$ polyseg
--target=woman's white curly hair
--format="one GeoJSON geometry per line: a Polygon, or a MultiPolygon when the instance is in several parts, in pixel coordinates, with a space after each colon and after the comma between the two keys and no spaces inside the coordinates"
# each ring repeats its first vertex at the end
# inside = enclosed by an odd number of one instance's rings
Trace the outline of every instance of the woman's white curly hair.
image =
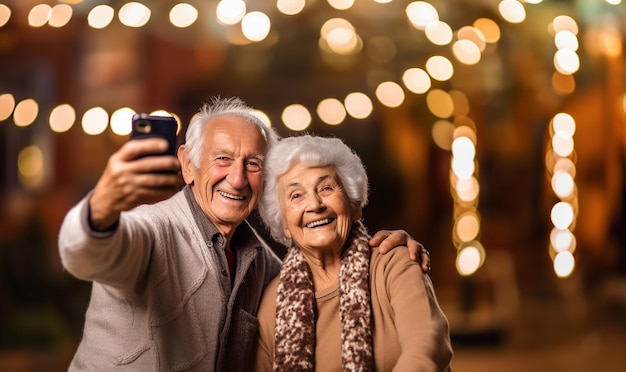
{"type": "Polygon", "coordinates": [[[281,243],[288,245],[290,240],[284,235],[284,218],[281,216],[277,183],[278,178],[289,170],[293,165],[300,164],[311,167],[331,166],[338,176],[340,185],[344,190],[352,208],[362,208],[368,203],[368,180],[364,165],[358,156],[344,143],[340,139],[306,135],[300,136],[283,138],[276,143],[267,154],[264,169],[265,184],[261,200],[259,204],[259,212],[263,222],[269,228],[272,238],[281,243]]]}

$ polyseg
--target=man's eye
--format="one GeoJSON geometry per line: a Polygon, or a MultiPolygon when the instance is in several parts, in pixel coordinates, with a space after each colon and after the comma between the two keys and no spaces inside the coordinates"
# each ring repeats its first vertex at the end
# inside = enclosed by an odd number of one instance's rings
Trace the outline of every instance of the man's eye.
{"type": "Polygon", "coordinates": [[[231,163],[232,162],[230,158],[223,156],[221,156],[216,158],[216,163],[220,165],[227,165],[231,163]]]}
{"type": "Polygon", "coordinates": [[[249,161],[245,163],[246,170],[253,172],[257,172],[261,170],[262,170],[262,166],[260,162],[253,161],[249,161]]]}
{"type": "Polygon", "coordinates": [[[290,200],[296,200],[300,198],[301,196],[301,194],[297,193],[293,193],[292,195],[291,193],[290,200]]]}

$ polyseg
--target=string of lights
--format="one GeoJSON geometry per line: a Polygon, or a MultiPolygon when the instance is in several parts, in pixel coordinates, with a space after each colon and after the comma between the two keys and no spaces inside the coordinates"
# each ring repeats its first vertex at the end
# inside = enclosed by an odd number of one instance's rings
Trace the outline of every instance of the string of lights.
{"type": "MultiPolygon", "coordinates": [[[[432,46],[448,48],[446,52],[430,56],[423,65],[415,65],[405,69],[398,80],[381,81],[367,91],[354,91],[341,97],[320,97],[315,108],[297,102],[284,104],[279,122],[292,132],[305,131],[316,119],[327,125],[342,125],[348,117],[359,120],[368,118],[379,104],[392,109],[399,107],[406,101],[406,94],[423,96],[429,111],[435,119],[432,128],[432,138],[436,145],[452,154],[450,185],[455,204],[453,242],[457,250],[457,269],[461,275],[472,275],[485,261],[485,251],[478,239],[480,232],[478,168],[476,155],[477,137],[476,128],[469,116],[468,99],[462,91],[441,88],[454,77],[456,65],[472,66],[479,65],[485,53],[495,53],[501,34],[501,23],[517,24],[526,21],[526,7],[540,4],[541,0],[501,0],[495,6],[500,19],[478,18],[471,23],[455,28],[440,18],[437,8],[428,1],[413,1],[404,8],[404,16],[408,26],[423,33],[432,46]]],[[[272,26],[276,15],[294,17],[307,11],[309,4],[304,0],[278,0],[270,11],[254,3],[241,0],[222,0],[211,4],[211,13],[207,13],[205,7],[188,3],[178,3],[159,15],[166,14],[171,27],[185,29],[208,18],[224,29],[225,41],[234,45],[261,43],[277,31],[272,26]]],[[[45,116],[51,132],[58,133],[69,131],[78,121],[85,135],[100,135],[108,130],[120,136],[128,135],[132,116],[136,111],[131,107],[121,107],[110,112],[99,106],[94,106],[79,114],[72,103],[65,102],[55,103],[49,112],[41,112],[38,97],[18,97],[11,92],[0,92],[0,122],[11,119],[17,127],[28,127],[45,116]]],[[[83,20],[93,29],[105,30],[117,21],[131,30],[148,26],[156,11],[148,5],[137,2],[127,2],[116,8],[107,3],[97,4],[75,0],[66,0],[54,5],[42,3],[30,7],[25,18],[14,19],[16,5],[0,4],[0,30],[11,21],[27,23],[29,27],[41,29],[65,27],[74,17],[83,20]]],[[[568,195],[561,189],[573,181],[575,169],[570,154],[563,153],[560,146],[573,145],[573,119],[565,113],[559,113],[552,120],[552,147],[547,156],[551,163],[550,173],[555,192],[561,200],[552,211],[555,226],[550,243],[557,276],[568,276],[573,268],[574,237],[571,231],[575,222],[575,183],[568,195]],[[571,208],[572,220],[567,224],[561,220],[571,208]]],[[[326,19],[320,26],[317,46],[322,54],[349,56],[361,53],[368,43],[350,19],[350,10],[356,6],[354,0],[328,0],[328,5],[346,16],[326,19]]],[[[555,71],[552,78],[553,89],[562,94],[572,93],[576,86],[572,76],[580,67],[576,21],[567,15],[562,15],[555,18],[546,31],[552,33],[558,49],[554,56],[555,71]]],[[[42,163],[43,153],[29,146],[20,155],[20,159],[30,159],[34,165],[42,163]]],[[[152,114],[172,115],[179,119],[180,115],[166,107],[155,108],[152,114]]],[[[31,167],[19,165],[22,176],[38,177],[31,167]]],[[[270,126],[276,123],[260,107],[257,114],[270,126]]],[[[378,0],[377,5],[383,8],[392,1],[378,0]]],[[[606,0],[606,4],[619,5],[621,0],[606,0]]]]}

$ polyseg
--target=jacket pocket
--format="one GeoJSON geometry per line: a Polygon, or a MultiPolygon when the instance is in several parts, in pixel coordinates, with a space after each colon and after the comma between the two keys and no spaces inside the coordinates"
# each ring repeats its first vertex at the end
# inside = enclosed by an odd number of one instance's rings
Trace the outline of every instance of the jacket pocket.
{"type": "Polygon", "coordinates": [[[193,299],[191,299],[177,311],[172,313],[166,318],[152,324],[153,339],[156,347],[160,366],[160,370],[175,371],[179,371],[187,369],[197,364],[205,357],[207,348],[200,325],[200,322],[193,299]]]}
{"type": "Polygon", "coordinates": [[[237,316],[231,329],[229,337],[229,351],[226,356],[227,363],[225,365],[232,371],[245,371],[249,362],[253,355],[253,348],[256,344],[258,325],[258,318],[244,310],[240,309],[237,313],[237,316]]]}

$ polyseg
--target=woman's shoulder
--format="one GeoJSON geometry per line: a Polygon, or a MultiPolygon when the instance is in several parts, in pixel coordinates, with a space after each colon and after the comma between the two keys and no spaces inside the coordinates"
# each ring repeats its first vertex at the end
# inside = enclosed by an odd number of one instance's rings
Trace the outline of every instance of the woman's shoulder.
{"type": "Polygon", "coordinates": [[[410,277],[412,281],[418,280],[425,280],[423,277],[424,274],[419,263],[410,259],[408,247],[397,247],[382,255],[375,247],[372,251],[370,262],[370,273],[373,277],[390,279],[399,277],[406,278],[410,277]]]}
{"type": "Polygon", "coordinates": [[[382,263],[386,264],[413,263],[417,264],[410,259],[408,247],[404,246],[400,246],[395,248],[384,254],[380,253],[379,248],[372,248],[370,260],[371,264],[377,264],[382,263]]]}
{"type": "Polygon", "coordinates": [[[273,301],[274,303],[277,296],[277,289],[278,285],[280,282],[280,275],[278,275],[268,283],[268,285],[264,288],[263,293],[263,302],[273,301]]]}

